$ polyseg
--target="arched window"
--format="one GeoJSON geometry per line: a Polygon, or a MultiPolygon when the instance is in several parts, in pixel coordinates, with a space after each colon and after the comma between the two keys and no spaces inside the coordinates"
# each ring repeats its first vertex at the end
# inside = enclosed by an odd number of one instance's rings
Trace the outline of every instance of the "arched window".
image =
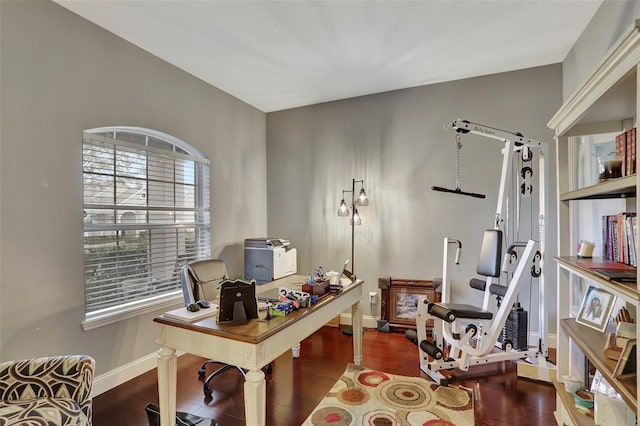
{"type": "Polygon", "coordinates": [[[210,232],[209,161],[197,150],[181,140],[154,130],[132,127],[107,127],[85,130],[83,137],[83,193],[84,225],[85,313],[84,328],[88,329],[151,309],[157,309],[159,303],[173,301],[181,296],[179,276],[179,268],[187,262],[210,257],[210,232]]]}

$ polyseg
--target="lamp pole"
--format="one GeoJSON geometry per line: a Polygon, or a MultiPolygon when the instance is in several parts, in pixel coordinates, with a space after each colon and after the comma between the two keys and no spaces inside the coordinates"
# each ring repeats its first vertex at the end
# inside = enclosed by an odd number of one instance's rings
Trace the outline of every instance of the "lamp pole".
{"type": "MultiPolygon", "coordinates": [[[[352,177],[352,187],[351,191],[343,190],[343,195],[338,212],[338,216],[342,216],[344,217],[349,215],[348,209],[344,197],[344,192],[351,192],[351,217],[350,221],[351,227],[351,256],[350,260],[352,265],[350,274],[346,269],[346,264],[344,271],[345,275],[352,281],[356,281],[355,268],[355,226],[361,224],[361,220],[356,205],[364,206],[368,206],[368,199],[364,187],[364,180],[357,180],[352,177]],[[362,186],[358,197],[355,196],[355,187],[356,183],[361,183],[362,186]]],[[[350,325],[342,328],[342,332],[349,335],[353,335],[353,329],[350,325]]]]}
{"type": "Polygon", "coordinates": [[[356,279],[355,270],[354,247],[355,227],[355,216],[356,212],[355,203],[355,185],[356,181],[355,178],[352,178],[352,192],[351,190],[352,197],[352,201],[351,205],[352,209],[351,226],[351,248],[352,278],[355,282],[356,279]]]}

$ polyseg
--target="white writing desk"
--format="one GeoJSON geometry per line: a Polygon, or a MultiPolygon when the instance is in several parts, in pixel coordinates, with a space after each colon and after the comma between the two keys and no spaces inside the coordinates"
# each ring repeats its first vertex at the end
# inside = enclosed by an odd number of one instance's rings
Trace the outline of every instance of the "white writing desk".
{"type": "MultiPolygon", "coordinates": [[[[217,323],[215,317],[210,317],[194,322],[187,322],[163,316],[156,317],[153,321],[159,324],[158,342],[161,346],[158,357],[158,379],[161,426],[175,426],[176,408],[177,362],[176,350],[182,351],[244,368],[247,372],[244,386],[245,414],[246,425],[257,426],[264,426],[266,421],[266,381],[262,368],[293,347],[320,328],[343,311],[351,307],[353,327],[354,363],[360,365],[362,358],[362,315],[361,304],[363,281],[359,280],[346,286],[341,293],[328,295],[320,299],[318,303],[307,308],[302,308],[284,317],[276,317],[268,321],[253,319],[246,325],[232,325],[228,323],[217,323]]],[[[290,276],[258,287],[258,292],[281,286],[296,289],[291,284],[304,281],[305,276],[290,276]]]]}

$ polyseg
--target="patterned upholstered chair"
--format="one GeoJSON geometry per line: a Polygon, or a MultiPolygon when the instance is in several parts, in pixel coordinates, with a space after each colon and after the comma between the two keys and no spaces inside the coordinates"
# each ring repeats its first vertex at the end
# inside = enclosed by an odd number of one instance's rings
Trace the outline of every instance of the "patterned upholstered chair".
{"type": "Polygon", "coordinates": [[[94,359],[85,355],[68,355],[6,362],[0,364],[0,425],[5,426],[19,425],[48,426],[83,426],[92,424],[92,405],[91,392],[95,363],[94,359]]]}

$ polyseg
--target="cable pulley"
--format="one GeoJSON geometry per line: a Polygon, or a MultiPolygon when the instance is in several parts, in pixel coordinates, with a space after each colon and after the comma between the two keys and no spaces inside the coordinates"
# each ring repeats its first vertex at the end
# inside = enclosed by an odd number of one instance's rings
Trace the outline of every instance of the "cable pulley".
{"type": "Polygon", "coordinates": [[[462,147],[461,138],[461,133],[462,132],[458,131],[455,136],[456,146],[456,188],[452,189],[436,186],[432,186],[432,190],[442,192],[446,192],[478,198],[486,199],[486,195],[477,193],[462,191],[460,187],[460,151],[462,147]]]}

